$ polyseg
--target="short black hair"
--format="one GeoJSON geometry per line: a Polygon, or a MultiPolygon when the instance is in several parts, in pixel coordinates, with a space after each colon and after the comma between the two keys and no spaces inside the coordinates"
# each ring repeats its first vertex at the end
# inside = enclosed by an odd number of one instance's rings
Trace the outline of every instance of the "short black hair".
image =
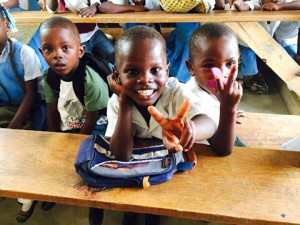
{"type": "Polygon", "coordinates": [[[116,63],[118,58],[122,51],[122,47],[123,43],[128,41],[130,42],[134,42],[138,40],[148,39],[157,40],[161,43],[164,52],[166,52],[166,42],[162,35],[156,30],[153,28],[146,26],[134,26],[124,31],[122,35],[118,38],[115,44],[115,59],[116,63]]]}
{"type": "Polygon", "coordinates": [[[208,40],[215,39],[220,39],[226,37],[231,37],[235,39],[238,45],[237,37],[233,30],[227,25],[223,23],[205,23],[196,29],[192,34],[189,41],[189,57],[192,61],[197,53],[197,52],[201,51],[203,45],[206,45],[208,40]]]}
{"type": "Polygon", "coordinates": [[[60,16],[53,16],[45,20],[42,24],[40,28],[40,33],[41,35],[41,31],[45,29],[51,29],[57,27],[59,27],[72,30],[73,35],[76,35],[78,38],[80,43],[80,41],[79,32],[75,24],[70,20],[64,17],[60,16]]]}

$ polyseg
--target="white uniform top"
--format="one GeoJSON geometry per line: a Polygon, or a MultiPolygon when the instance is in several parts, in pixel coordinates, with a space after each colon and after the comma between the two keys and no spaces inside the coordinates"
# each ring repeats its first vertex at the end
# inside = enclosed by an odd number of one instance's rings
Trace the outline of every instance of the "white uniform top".
{"type": "MultiPolygon", "coordinates": [[[[166,85],[165,89],[155,106],[166,118],[170,118],[174,117],[178,110],[184,100],[188,98],[191,102],[191,106],[187,114],[187,118],[191,119],[197,115],[204,114],[210,116],[206,108],[201,105],[202,101],[196,98],[196,96],[192,94],[184,84],[180,84],[177,79],[170,77],[166,85]]],[[[154,137],[162,139],[162,130],[159,124],[151,117],[148,125],[143,117],[133,104],[132,110],[133,136],[141,138],[149,138],[154,137]]],[[[114,94],[109,100],[107,110],[108,120],[108,124],[105,136],[110,137],[113,135],[117,121],[118,117],[119,107],[119,100],[118,96],[114,94]]],[[[206,140],[204,143],[208,143],[206,140]]]]}

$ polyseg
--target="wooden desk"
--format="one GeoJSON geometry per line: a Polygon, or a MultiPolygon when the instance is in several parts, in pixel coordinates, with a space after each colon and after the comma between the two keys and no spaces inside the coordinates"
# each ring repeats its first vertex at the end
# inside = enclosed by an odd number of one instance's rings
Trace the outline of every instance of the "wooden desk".
{"type": "Polygon", "coordinates": [[[236,148],[230,157],[218,157],[205,146],[198,145],[194,147],[198,154],[198,164],[195,168],[188,172],[176,174],[168,183],[152,186],[148,189],[130,188],[117,188],[100,192],[90,192],[76,173],[73,165],[79,144],[85,136],[83,135],[0,129],[0,196],[16,198],[21,197],[47,201],[52,201],[64,204],[97,207],[107,209],[148,213],[200,220],[223,222],[233,224],[300,224],[300,152],[294,152],[247,148],[236,148]]]}

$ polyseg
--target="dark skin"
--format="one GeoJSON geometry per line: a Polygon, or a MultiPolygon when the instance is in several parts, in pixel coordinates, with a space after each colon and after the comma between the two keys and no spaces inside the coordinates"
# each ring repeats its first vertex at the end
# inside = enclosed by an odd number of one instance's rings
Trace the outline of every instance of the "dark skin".
{"type": "MultiPolygon", "coordinates": [[[[49,65],[52,70],[61,76],[72,77],[77,68],[79,63],[79,60],[83,55],[85,51],[85,47],[80,45],[80,40],[79,35],[77,29],[66,29],[58,26],[50,29],[45,29],[41,30],[40,34],[41,46],[41,51],[45,59],[49,65]]],[[[60,132],[60,122],[61,121],[59,112],[57,108],[57,102],[52,103],[47,103],[47,119],[50,132],[51,131],[60,132]]],[[[91,134],[94,129],[96,122],[98,118],[98,111],[86,111],[86,119],[84,123],[81,128],[79,133],[84,134],[91,134]]]]}
{"type": "Polygon", "coordinates": [[[300,1],[284,2],[286,3],[281,2],[278,0],[263,0],[261,10],[270,11],[288,10],[299,10],[300,8],[300,1]]]}
{"type": "Polygon", "coordinates": [[[103,13],[115,13],[132,12],[137,12],[148,11],[148,9],[142,5],[121,5],[115,4],[109,1],[107,2],[105,2],[98,6],[98,12],[103,13]]]}
{"type": "MultiPolygon", "coordinates": [[[[132,107],[134,104],[145,120],[148,125],[151,117],[148,108],[150,106],[155,106],[164,91],[165,85],[168,79],[169,65],[166,59],[166,55],[163,51],[161,41],[149,39],[138,40],[133,43],[129,41],[122,43],[122,53],[116,56],[117,62],[116,64],[115,75],[120,81],[111,80],[114,84],[109,85],[119,92],[119,106],[118,117],[115,129],[110,141],[110,149],[118,160],[128,161],[131,157],[134,144],[134,140],[132,118],[132,107]],[[126,140],[126,142],[122,142],[119,140],[126,140]]],[[[162,139],[165,147],[171,151],[188,151],[192,146],[195,141],[205,140],[211,137],[216,129],[214,122],[208,117],[204,115],[198,115],[190,120],[186,118],[175,119],[169,119],[167,124],[175,124],[166,128],[166,132],[163,131],[162,139]]]]}
{"type": "Polygon", "coordinates": [[[208,140],[212,147],[219,155],[223,156],[231,154],[234,145],[236,124],[236,113],[238,104],[242,96],[243,91],[241,85],[236,81],[237,69],[239,53],[238,44],[236,40],[230,36],[217,39],[208,39],[204,38],[200,41],[203,41],[202,48],[197,49],[197,53],[194,58],[186,61],[191,76],[195,76],[197,82],[200,87],[206,91],[216,96],[220,102],[220,114],[219,125],[213,136],[208,140]],[[218,67],[222,72],[228,83],[223,84],[220,79],[216,76],[216,88],[212,88],[208,87],[207,82],[213,78],[211,68],[218,67]]]}

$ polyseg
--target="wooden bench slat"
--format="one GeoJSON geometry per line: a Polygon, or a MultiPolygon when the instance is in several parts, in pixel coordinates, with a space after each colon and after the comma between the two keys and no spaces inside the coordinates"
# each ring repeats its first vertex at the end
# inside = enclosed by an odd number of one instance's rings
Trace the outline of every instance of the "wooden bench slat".
{"type": "Polygon", "coordinates": [[[162,11],[136,12],[112,14],[97,14],[93,17],[83,18],[71,12],[67,12],[56,14],[51,14],[45,11],[33,11],[13,12],[11,13],[16,22],[29,23],[40,23],[51,16],[60,15],[65,17],[71,20],[75,23],[162,23],[185,22],[233,22],[237,21],[241,22],[250,21],[248,22],[267,21],[296,21],[300,20],[300,15],[299,10],[281,11],[248,11],[240,12],[229,10],[221,10],[219,11],[212,11],[206,14],[200,13],[169,13],[162,11]]]}
{"type": "Polygon", "coordinates": [[[241,138],[249,147],[253,148],[257,148],[278,149],[284,143],[290,140],[295,137],[300,137],[300,115],[283,115],[275,114],[253,113],[245,113],[245,117],[237,119],[243,124],[237,124],[237,136],[241,138]]]}

